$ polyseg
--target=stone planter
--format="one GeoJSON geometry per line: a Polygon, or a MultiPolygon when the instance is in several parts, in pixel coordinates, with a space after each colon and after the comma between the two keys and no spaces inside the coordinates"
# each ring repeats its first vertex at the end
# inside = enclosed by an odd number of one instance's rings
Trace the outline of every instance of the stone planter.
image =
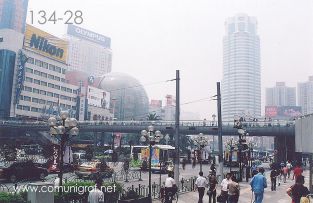
{"type": "Polygon", "coordinates": [[[122,200],[118,200],[118,203],[149,203],[149,198],[147,197],[143,197],[136,199],[122,200]]]}

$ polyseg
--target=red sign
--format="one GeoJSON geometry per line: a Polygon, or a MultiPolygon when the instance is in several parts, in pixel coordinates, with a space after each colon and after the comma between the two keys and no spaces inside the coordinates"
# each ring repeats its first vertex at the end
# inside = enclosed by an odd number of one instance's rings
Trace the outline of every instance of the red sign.
{"type": "Polygon", "coordinates": [[[278,110],[277,106],[266,106],[265,109],[265,116],[268,117],[273,118],[277,116],[278,114],[278,110]]]}

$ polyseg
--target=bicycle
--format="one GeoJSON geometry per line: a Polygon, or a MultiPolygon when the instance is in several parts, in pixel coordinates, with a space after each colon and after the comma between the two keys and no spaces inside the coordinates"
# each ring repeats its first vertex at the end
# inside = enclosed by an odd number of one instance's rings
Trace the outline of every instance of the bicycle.
{"type": "Polygon", "coordinates": [[[178,193],[177,189],[175,193],[174,191],[174,195],[173,192],[168,192],[168,196],[169,195],[167,202],[166,199],[165,187],[161,187],[160,192],[160,199],[162,203],[172,203],[174,201],[176,203],[178,202],[178,193]]]}

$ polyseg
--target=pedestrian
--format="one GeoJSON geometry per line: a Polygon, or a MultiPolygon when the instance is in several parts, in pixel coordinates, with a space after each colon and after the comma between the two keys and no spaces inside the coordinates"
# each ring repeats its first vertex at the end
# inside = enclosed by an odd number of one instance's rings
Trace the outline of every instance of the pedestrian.
{"type": "Polygon", "coordinates": [[[222,180],[221,185],[221,196],[223,201],[221,202],[227,202],[228,200],[228,185],[231,181],[231,175],[232,174],[228,173],[226,174],[226,178],[222,180]]]}
{"type": "Polygon", "coordinates": [[[292,198],[292,203],[299,203],[303,201],[302,198],[302,197],[306,197],[309,193],[309,192],[308,188],[303,185],[304,184],[303,180],[301,176],[298,176],[296,180],[296,183],[286,190],[287,194],[292,198]]]}
{"type": "Polygon", "coordinates": [[[194,156],[192,159],[192,168],[194,169],[196,165],[196,158],[194,156]]]}
{"type": "Polygon", "coordinates": [[[301,164],[299,163],[298,162],[295,168],[294,167],[294,172],[293,179],[297,180],[297,177],[301,176],[303,171],[302,167],[301,169],[301,164]]]}
{"type": "Polygon", "coordinates": [[[182,167],[184,171],[185,169],[185,168],[187,160],[184,158],[183,158],[182,163],[182,167]]]}
{"type": "Polygon", "coordinates": [[[238,203],[240,193],[240,189],[238,181],[237,181],[235,176],[232,176],[231,179],[232,180],[228,185],[228,203],[238,203]]]}
{"type": "Polygon", "coordinates": [[[216,187],[218,183],[217,179],[215,175],[216,174],[211,171],[209,178],[209,186],[207,194],[208,194],[209,198],[209,203],[216,203],[216,187]]]}
{"type": "Polygon", "coordinates": [[[260,167],[262,168],[259,168],[259,173],[253,177],[250,183],[252,190],[253,193],[254,191],[255,199],[255,203],[262,203],[263,201],[264,189],[267,188],[267,181],[264,175],[264,168],[260,167]]]}
{"type": "Polygon", "coordinates": [[[254,175],[256,175],[258,173],[257,168],[255,164],[253,164],[251,168],[252,173],[252,177],[254,177],[254,175]]]}
{"type": "Polygon", "coordinates": [[[290,161],[288,161],[286,165],[288,169],[288,180],[290,177],[291,172],[292,168],[292,165],[290,161]]]}
{"type": "Polygon", "coordinates": [[[287,173],[288,175],[288,169],[286,165],[284,168],[283,166],[283,173],[284,183],[286,183],[287,173]]]}
{"type": "Polygon", "coordinates": [[[165,203],[172,203],[172,197],[175,193],[176,187],[177,189],[176,183],[173,177],[173,173],[169,171],[168,176],[165,181],[165,203]]]}
{"type": "Polygon", "coordinates": [[[249,180],[250,177],[251,179],[251,167],[248,165],[250,164],[246,165],[246,182],[250,181],[249,180]]]}
{"type": "Polygon", "coordinates": [[[273,167],[270,174],[271,182],[271,191],[276,191],[277,177],[279,175],[277,170],[273,167]]]}
{"type": "Polygon", "coordinates": [[[197,178],[195,182],[195,186],[198,191],[199,197],[198,203],[203,203],[203,198],[205,190],[205,186],[206,188],[208,184],[208,182],[204,176],[203,178],[203,173],[201,170],[199,173],[199,177],[197,178]]]}
{"type": "Polygon", "coordinates": [[[94,189],[89,192],[88,199],[88,203],[104,203],[104,194],[101,189],[102,185],[102,179],[98,178],[95,182],[96,185],[94,189]]]}

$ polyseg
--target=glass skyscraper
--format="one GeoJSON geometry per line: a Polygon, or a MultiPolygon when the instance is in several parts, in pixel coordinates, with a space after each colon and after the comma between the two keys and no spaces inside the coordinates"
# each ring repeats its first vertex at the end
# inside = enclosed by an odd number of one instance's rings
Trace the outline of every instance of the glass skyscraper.
{"type": "Polygon", "coordinates": [[[14,30],[18,32],[23,33],[25,32],[25,28],[26,18],[27,14],[28,0],[0,0],[0,29],[4,29],[5,28],[14,30]]]}
{"type": "Polygon", "coordinates": [[[225,23],[225,27],[226,33],[223,39],[223,69],[222,92],[221,99],[222,97],[222,117],[224,121],[232,121],[234,117],[241,116],[257,118],[261,116],[261,84],[260,61],[260,40],[257,34],[257,23],[256,18],[248,16],[245,14],[239,14],[235,16],[228,18],[225,23]]]}

